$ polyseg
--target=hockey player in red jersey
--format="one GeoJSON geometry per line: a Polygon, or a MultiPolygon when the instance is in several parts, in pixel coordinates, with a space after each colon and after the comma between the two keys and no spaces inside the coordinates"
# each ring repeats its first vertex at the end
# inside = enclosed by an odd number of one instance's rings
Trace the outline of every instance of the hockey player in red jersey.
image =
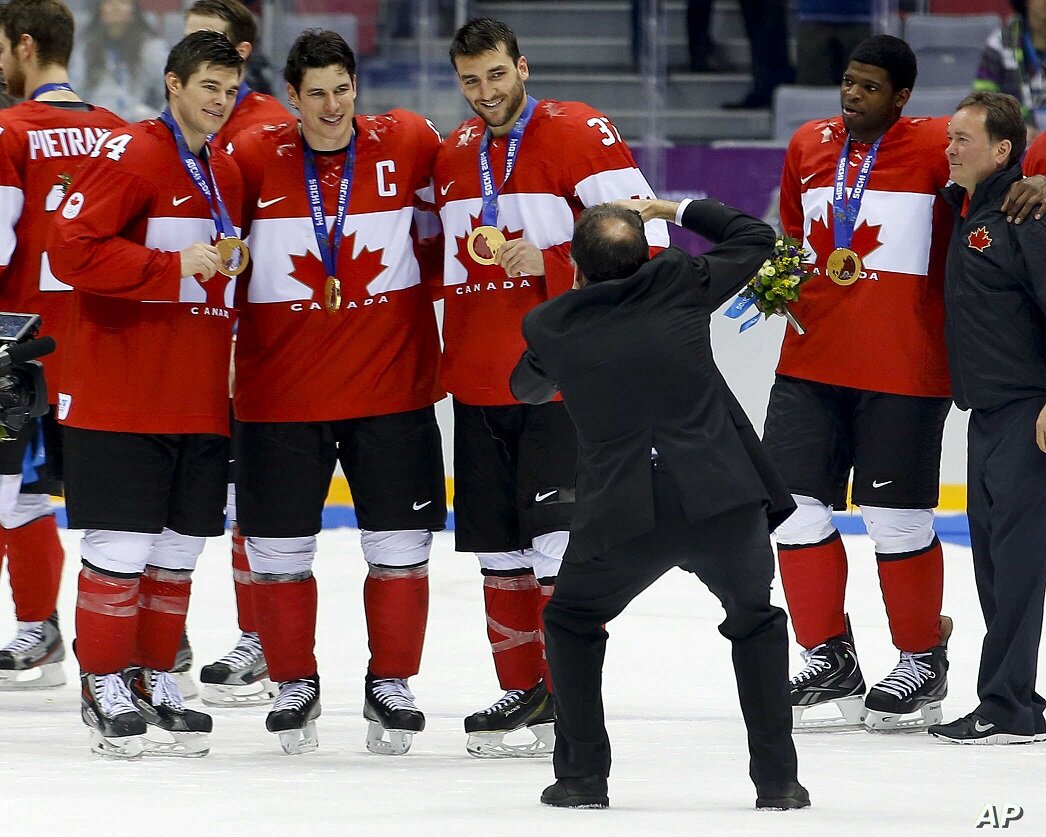
{"type": "MultiPolygon", "coordinates": [[[[55,279],[46,250],[46,236],[53,215],[70,182],[96,142],[124,123],[117,115],[83,102],[71,87],[66,67],[73,42],[74,20],[66,6],[56,0],[15,0],[0,8],[0,63],[11,94],[27,100],[0,113],[0,311],[39,313],[45,334],[61,336],[68,313],[68,286],[55,279]]],[[[16,439],[0,445],[0,557],[6,551],[18,626],[16,637],[0,650],[0,690],[39,689],[65,683],[61,663],[66,653],[59,628],[56,603],[64,557],[49,496],[61,493],[61,438],[53,407],[66,354],[59,338],[59,349],[44,362],[53,406],[49,414],[26,425],[16,439]]]]}
{"type": "Polygon", "coordinates": [[[237,167],[223,150],[207,147],[207,137],[220,129],[232,107],[241,78],[242,60],[224,35],[207,31],[190,34],[171,50],[164,73],[169,106],[159,118],[132,125],[98,145],[58,211],[47,242],[53,271],[73,288],[70,324],[66,335],[67,363],[58,400],[66,447],[67,507],[71,528],[84,529],[76,615],[76,652],[82,672],[82,715],[92,734],[92,750],[108,755],[133,758],[147,748],[162,754],[197,756],[207,753],[211,716],[186,708],[171,672],[184,624],[193,569],[207,537],[222,534],[229,452],[228,375],[235,275],[244,265],[243,243],[237,238],[242,184],[237,167]],[[146,724],[163,732],[163,740],[145,739],[146,724]]]}
{"type": "MultiPolygon", "coordinates": [[[[238,529],[235,506],[235,489],[230,477],[227,514],[232,530],[232,565],[237,615],[241,636],[232,650],[215,662],[203,667],[200,672],[204,703],[216,706],[230,706],[269,702],[275,693],[260,646],[250,592],[250,575],[243,538],[238,529]]],[[[185,34],[204,29],[220,32],[229,39],[246,63],[252,54],[258,35],[257,24],[249,9],[239,0],[196,0],[185,12],[185,34]]],[[[228,120],[210,142],[226,150],[238,132],[259,125],[293,122],[293,117],[275,97],[251,90],[245,77],[237,94],[236,103],[228,120]]],[[[192,651],[187,637],[183,637],[175,670],[191,681],[192,651]]]]}
{"type": "Polygon", "coordinates": [[[431,166],[440,138],[426,119],[401,109],[377,116],[355,115],[356,63],[352,50],[336,32],[310,29],[294,41],[284,71],[290,101],[300,114],[300,123],[257,128],[237,136],[232,155],[242,170],[254,268],[242,295],[235,359],[236,477],[239,523],[247,542],[258,631],[271,676],[281,687],[266,724],[289,753],[316,748],[315,718],[320,714],[318,663],[313,653],[318,589],[312,571],[324,502],[335,465],[341,463],[352,492],[368,569],[363,594],[371,656],[365,678],[364,715],[370,723],[366,746],[374,753],[403,754],[426,722],[406,681],[419,670],[428,609],[428,563],[433,531],[445,526],[446,505],[442,450],[433,404],[444,395],[438,383],[439,343],[431,290],[424,285],[415,247],[415,208],[431,208],[431,166]]]}
{"type": "MultiPolygon", "coordinates": [[[[766,418],[764,441],[799,508],[777,531],[781,576],[792,622],[806,665],[791,682],[796,728],[867,725],[872,730],[914,729],[938,722],[947,688],[947,645],[952,620],[942,615],[943,555],[932,524],[938,497],[942,432],[951,401],[943,335],[943,267],[952,221],[937,192],[948,182],[946,120],[901,117],[916,78],[916,59],[906,42],[882,34],[862,42],[852,54],[841,84],[842,116],[803,124],[790,141],[782,177],[780,215],[784,232],[803,241],[812,254],[813,275],[793,309],[808,329],[804,337],[787,331],[766,418]],[[895,669],[865,693],[865,684],[845,614],[846,552],[832,520],[832,509],[845,506],[847,480],[853,469],[853,494],[875,546],[879,577],[893,641],[901,655],[895,669]],[[808,706],[836,704],[837,717],[802,718],[808,706]]],[[[1042,179],[1025,187],[1025,197],[1041,204],[1042,179]]]]}
{"type": "MultiPolygon", "coordinates": [[[[619,198],[650,197],[652,192],[610,119],[580,102],[537,101],[525,93],[529,70],[512,30],[497,20],[476,19],[455,34],[449,53],[465,98],[478,117],[463,123],[445,139],[437,159],[433,183],[444,231],[444,387],[454,395],[455,435],[454,449],[456,548],[477,553],[483,577],[488,636],[503,697],[465,720],[469,752],[478,757],[547,755],[551,745],[553,711],[548,689],[540,614],[551,593],[566,545],[573,505],[576,444],[574,429],[560,401],[538,406],[519,404],[509,391],[508,378],[524,347],[521,331],[522,317],[537,304],[570,288],[574,277],[568,254],[574,219],[586,206],[619,198]],[[535,741],[518,745],[506,744],[504,733],[525,727],[535,733],[535,741]]],[[[648,240],[657,248],[668,244],[667,226],[659,220],[648,225],[648,240]]]]}

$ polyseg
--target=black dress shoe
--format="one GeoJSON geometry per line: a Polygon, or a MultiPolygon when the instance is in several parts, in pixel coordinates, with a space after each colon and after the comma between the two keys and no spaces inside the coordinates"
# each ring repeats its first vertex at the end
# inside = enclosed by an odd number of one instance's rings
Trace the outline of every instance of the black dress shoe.
{"type": "Polygon", "coordinates": [[[544,790],[541,796],[541,803],[550,806],[568,808],[608,808],[607,778],[597,775],[582,777],[562,777],[544,790]]]}
{"type": "Polygon", "coordinates": [[[757,786],[757,794],[756,809],[765,811],[788,810],[809,807],[811,803],[808,791],[796,781],[788,782],[774,782],[764,783],[757,786]]]}

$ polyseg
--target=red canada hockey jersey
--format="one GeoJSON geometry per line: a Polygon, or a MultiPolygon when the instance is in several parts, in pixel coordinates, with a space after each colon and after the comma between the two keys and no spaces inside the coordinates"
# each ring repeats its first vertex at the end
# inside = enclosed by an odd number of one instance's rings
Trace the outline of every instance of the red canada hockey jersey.
{"type": "Polygon", "coordinates": [[[118,116],[102,108],[86,110],[30,100],[0,111],[0,310],[40,314],[43,322],[41,333],[58,337],[57,351],[45,359],[49,398],[54,403],[61,384],[66,347],[61,337],[69,308],[69,286],[59,281],[52,272],[46,242],[53,215],[88,154],[97,142],[125,124],[118,116]]]}
{"type": "MultiPolygon", "coordinates": [[[[525,347],[521,331],[522,317],[535,305],[570,288],[574,277],[568,251],[575,219],[586,206],[622,198],[654,196],[649,185],[610,119],[583,103],[542,100],[525,130],[511,177],[499,192],[499,225],[507,239],[525,238],[543,251],[546,276],[511,278],[497,265],[483,266],[473,261],[465,248],[470,231],[483,224],[478,151],[485,124],[477,117],[462,124],[446,138],[437,157],[434,172],[435,198],[444,229],[444,387],[463,403],[481,406],[517,404],[508,387],[509,376],[525,347]]],[[[496,184],[504,179],[506,140],[502,138],[490,142],[490,158],[496,184]]],[[[650,247],[668,246],[667,225],[659,220],[646,225],[650,247]]]]}
{"type": "MultiPolygon", "coordinates": [[[[439,145],[439,135],[421,116],[397,109],[385,115],[355,117],[356,155],[344,235],[340,245],[336,276],[341,281],[343,300],[340,310],[330,314],[323,305],[327,273],[320,257],[307,198],[302,145],[297,122],[280,126],[262,126],[238,135],[232,155],[243,171],[245,205],[253,267],[239,298],[234,407],[241,421],[327,421],[387,414],[426,407],[445,395],[438,385],[440,348],[432,295],[424,283],[414,245],[415,209],[424,193],[431,197],[431,164],[439,145]]],[[[328,231],[334,222],[345,151],[315,154],[328,231]]]]}
{"type": "Polygon", "coordinates": [[[1046,132],[1040,132],[1036,138],[1028,148],[1022,164],[1023,171],[1026,176],[1030,176],[1042,174],[1046,176],[1046,132]]]}
{"type": "Polygon", "coordinates": [[[214,137],[211,144],[227,150],[230,142],[242,131],[261,125],[273,125],[297,121],[295,117],[273,96],[252,91],[235,107],[227,122],[214,137]]]}
{"type": "MultiPolygon", "coordinates": [[[[880,144],[856,222],[851,248],[861,257],[864,269],[857,283],[839,287],[825,275],[826,260],[834,248],[833,193],[836,165],[847,135],[841,117],[805,123],[789,143],[781,184],[780,216],[784,232],[803,241],[810,251],[815,275],[802,286],[799,302],[790,305],[807,332],[802,337],[787,328],[777,372],[782,375],[860,389],[915,396],[949,396],[950,388],[945,354],[943,297],[944,263],[951,230],[951,212],[936,193],[949,181],[949,168],[945,154],[947,119],[902,118],[887,131],[880,144]]],[[[847,181],[848,194],[869,146],[851,141],[847,181]]]]}
{"type": "MultiPolygon", "coordinates": [[[[180,275],[180,250],[196,242],[214,241],[216,233],[208,202],[185,170],[169,128],[156,119],[129,126],[100,145],[55,215],[47,245],[54,274],[74,288],[67,339],[67,378],[58,397],[59,419],[74,427],[122,432],[228,434],[228,378],[235,279],[218,274],[206,282],[180,275]]],[[[209,165],[235,225],[239,223],[242,186],[238,168],[224,151],[212,147],[209,165]]]]}

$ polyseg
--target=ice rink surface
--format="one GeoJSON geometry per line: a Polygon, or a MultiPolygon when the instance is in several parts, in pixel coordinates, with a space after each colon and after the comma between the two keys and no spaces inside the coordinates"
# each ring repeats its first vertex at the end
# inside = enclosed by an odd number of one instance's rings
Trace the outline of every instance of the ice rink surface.
{"type": "MultiPolygon", "coordinates": [[[[611,634],[605,671],[605,699],[614,758],[608,811],[564,811],[542,807],[537,796],[553,778],[549,759],[480,761],[465,753],[462,718],[500,697],[486,640],[480,580],[474,557],[454,553],[451,534],[437,534],[431,566],[431,610],[422,673],[410,682],[429,723],[405,757],[374,756],[365,750],[361,692],[367,657],[361,590],[365,572],[356,529],[323,530],[315,569],[320,588],[318,643],[323,705],[318,752],[288,757],[264,727],[265,707],[216,710],[211,754],[203,759],[155,759],[121,762],[92,757],[79,716],[75,661],[66,660],[67,686],[48,692],[0,694],[0,784],[4,792],[4,834],[293,835],[598,835],[695,834],[776,835],[971,835],[985,806],[1021,805],[1025,813],[1008,834],[1046,834],[1046,744],[1002,747],[956,746],[936,742],[924,733],[881,735],[858,732],[796,735],[801,779],[811,792],[814,807],[800,812],[756,813],[727,642],[716,631],[722,611],[700,582],[678,570],[666,575],[608,627],[611,634]]],[[[974,708],[976,667],[983,626],[976,599],[968,549],[946,543],[945,611],[955,619],[946,721],[974,708]]],[[[188,626],[196,654],[195,670],[228,651],[236,638],[227,538],[210,540],[196,572],[188,626]]],[[[865,679],[876,682],[897,662],[886,625],[870,543],[865,536],[846,536],[851,562],[848,605],[865,679]]],[[[68,557],[60,608],[67,642],[72,639],[78,533],[61,531],[68,557]]],[[[15,628],[5,571],[0,587],[0,640],[5,643],[15,628]]]]}

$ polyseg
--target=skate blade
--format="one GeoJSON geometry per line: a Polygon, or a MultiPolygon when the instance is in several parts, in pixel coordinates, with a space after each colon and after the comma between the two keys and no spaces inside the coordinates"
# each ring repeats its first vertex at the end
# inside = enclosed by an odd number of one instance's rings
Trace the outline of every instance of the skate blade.
{"type": "Polygon", "coordinates": [[[183,700],[190,700],[199,697],[199,691],[194,680],[190,672],[185,671],[183,672],[172,672],[172,675],[177,685],[183,700]]]}
{"type": "Polygon", "coordinates": [[[209,734],[201,732],[172,732],[150,725],[148,732],[143,738],[144,755],[148,757],[187,758],[199,758],[207,755],[210,751],[209,734]]]}
{"type": "Polygon", "coordinates": [[[371,721],[368,726],[366,741],[366,746],[369,752],[376,754],[396,756],[406,754],[410,749],[415,731],[388,729],[383,728],[379,722],[371,721]]]}
{"type": "Polygon", "coordinates": [[[879,712],[874,710],[868,710],[865,722],[867,729],[872,732],[880,733],[903,732],[919,731],[929,726],[940,723],[944,717],[940,700],[926,705],[916,712],[904,714],[879,712]]]}
{"type": "Polygon", "coordinates": [[[26,691],[46,689],[59,687],[67,683],[63,668],[59,662],[52,662],[26,669],[12,670],[0,670],[0,691],[26,691]]]}
{"type": "Polygon", "coordinates": [[[271,703],[275,697],[277,690],[272,681],[266,677],[254,683],[241,685],[215,684],[203,683],[201,690],[201,701],[208,706],[222,708],[259,705],[271,703]]]}
{"type": "Polygon", "coordinates": [[[140,758],[144,751],[144,744],[143,737],[139,735],[120,737],[105,738],[98,730],[91,728],[89,732],[90,748],[92,753],[102,757],[115,759],[132,760],[140,758]]]}
{"type": "Polygon", "coordinates": [[[936,740],[944,743],[964,745],[1021,745],[1037,743],[1046,739],[1037,734],[1031,736],[1006,733],[1002,733],[978,739],[956,739],[930,732],[931,736],[936,740]]]}
{"type": "Polygon", "coordinates": [[[519,758],[540,758],[552,755],[555,744],[554,723],[548,722],[527,727],[522,730],[503,732],[470,733],[466,745],[467,752],[474,757],[486,759],[519,758]],[[507,735],[527,731],[533,736],[533,740],[525,743],[513,743],[504,741],[507,735]]]}
{"type": "Polygon", "coordinates": [[[851,697],[828,701],[808,706],[793,706],[793,732],[830,731],[846,731],[863,729],[867,712],[863,696],[857,695],[851,697]]]}
{"type": "Polygon", "coordinates": [[[318,738],[315,721],[309,721],[304,728],[288,730],[277,733],[283,750],[287,755],[298,755],[314,751],[318,748],[318,738]]]}

